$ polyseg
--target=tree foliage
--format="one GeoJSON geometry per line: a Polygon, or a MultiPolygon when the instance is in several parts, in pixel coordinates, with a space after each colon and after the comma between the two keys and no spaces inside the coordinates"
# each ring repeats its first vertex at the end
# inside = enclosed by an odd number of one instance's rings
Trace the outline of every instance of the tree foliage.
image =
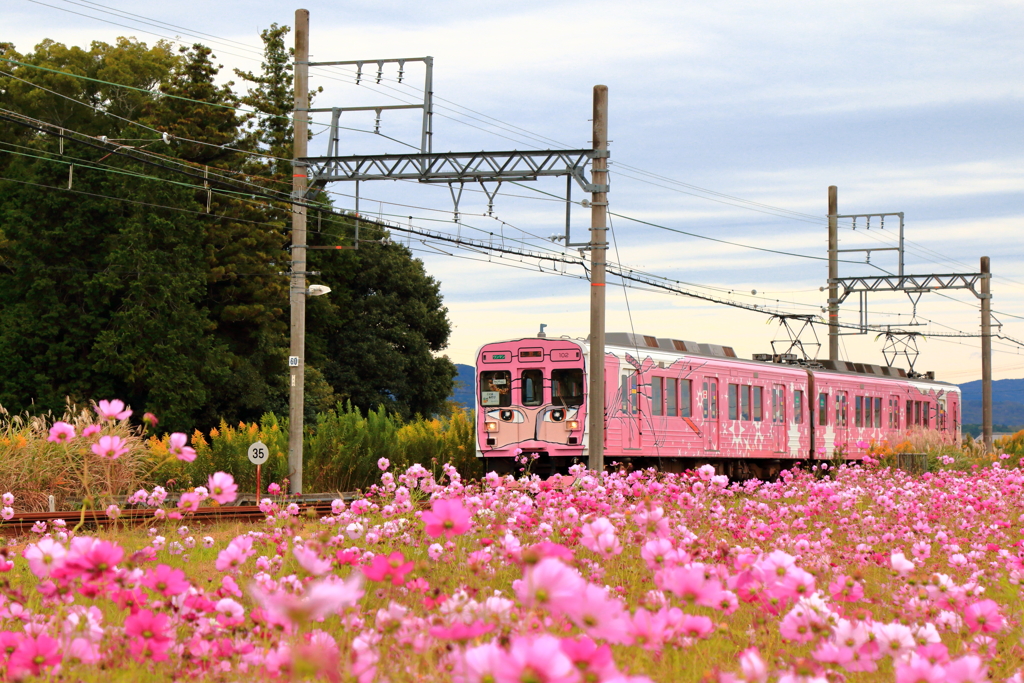
{"type": "MultiPolygon", "coordinates": [[[[163,41],[151,46],[133,39],[93,43],[88,50],[45,40],[27,55],[0,41],[0,50],[10,59],[54,70],[7,66],[13,77],[0,74],[0,93],[6,109],[74,131],[64,139],[0,113],[0,359],[0,404],[11,412],[61,410],[67,396],[77,401],[116,396],[158,414],[168,429],[208,428],[221,421],[256,420],[266,410],[284,411],[287,399],[288,311],[287,249],[290,227],[292,59],[283,41],[289,29],[275,25],[262,33],[266,54],[261,72],[235,72],[247,84],[244,93],[221,81],[211,49],[199,44],[176,51],[163,41]],[[112,152],[109,143],[141,148],[153,156],[112,152]],[[165,94],[159,97],[107,82],[165,94]]],[[[437,412],[450,392],[455,367],[442,356],[450,330],[438,285],[405,248],[374,242],[361,243],[358,251],[312,252],[311,261],[333,294],[310,300],[308,311],[307,404],[311,413],[345,399],[366,411],[381,406],[404,417],[437,412]]],[[[352,219],[338,219],[322,195],[329,231],[323,239],[351,239],[352,219]]],[[[361,236],[378,240],[387,235],[364,225],[361,236]]]]}

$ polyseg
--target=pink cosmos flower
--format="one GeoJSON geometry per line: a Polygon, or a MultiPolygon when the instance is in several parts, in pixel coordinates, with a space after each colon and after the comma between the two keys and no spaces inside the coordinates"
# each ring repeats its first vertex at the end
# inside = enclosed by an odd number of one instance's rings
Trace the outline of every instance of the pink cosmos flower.
{"type": "Polygon", "coordinates": [[[898,661],[895,665],[895,683],[944,683],[946,676],[945,669],[941,666],[932,663],[913,652],[906,661],[898,661]]]}
{"type": "Polygon", "coordinates": [[[179,460],[186,462],[193,462],[196,457],[196,451],[191,447],[187,445],[188,441],[187,435],[183,433],[172,433],[168,438],[168,451],[179,460]]]}
{"type": "Polygon", "coordinates": [[[740,665],[744,680],[748,683],[767,683],[768,677],[768,670],[756,647],[752,647],[740,653],[740,665]]]}
{"type": "Polygon", "coordinates": [[[381,471],[385,471],[389,468],[390,464],[389,460],[386,458],[380,458],[377,463],[378,467],[381,471]]]}
{"type": "Polygon", "coordinates": [[[48,577],[55,566],[61,564],[67,552],[66,548],[51,538],[45,537],[37,543],[28,545],[23,555],[28,562],[31,573],[41,579],[48,577]]]}
{"type": "Polygon", "coordinates": [[[111,401],[101,400],[98,404],[96,411],[100,418],[104,420],[124,420],[129,418],[132,414],[131,409],[126,409],[125,404],[120,400],[116,399],[111,401]]]}
{"type": "Polygon", "coordinates": [[[993,633],[1002,629],[1005,624],[997,603],[989,598],[971,604],[964,611],[964,620],[971,632],[993,633]]]}
{"type": "Polygon", "coordinates": [[[253,539],[248,536],[238,536],[230,542],[227,548],[220,552],[214,566],[220,572],[225,572],[227,571],[236,572],[246,560],[255,553],[252,549],[253,539]]]}
{"type": "Polygon", "coordinates": [[[281,488],[279,484],[275,483],[268,484],[267,493],[270,495],[279,495],[281,492],[281,488]]]}
{"type": "Polygon", "coordinates": [[[146,412],[143,416],[143,422],[153,427],[157,426],[160,420],[151,412],[146,412]]]}
{"type": "Polygon", "coordinates": [[[199,509],[200,501],[200,495],[194,492],[185,492],[180,495],[177,507],[184,512],[194,512],[199,509]]]}
{"type": "Polygon", "coordinates": [[[449,538],[465,533],[469,529],[471,515],[459,499],[437,499],[433,501],[431,511],[422,513],[422,518],[426,525],[425,530],[428,536],[435,538],[443,534],[449,538]]]}
{"type": "Polygon", "coordinates": [[[578,572],[557,559],[548,557],[533,565],[526,568],[523,579],[512,584],[518,598],[528,607],[542,607],[557,613],[564,613],[578,598],[580,592],[584,589],[586,582],[578,572]]]}
{"type": "Polygon", "coordinates": [[[15,513],[13,508],[8,506],[4,506],[0,511],[0,516],[4,521],[8,521],[12,519],[15,513]]]}
{"type": "Polygon", "coordinates": [[[388,556],[378,555],[374,556],[370,565],[361,567],[361,571],[367,578],[373,581],[385,581],[390,578],[392,585],[398,586],[404,583],[405,575],[412,571],[415,563],[411,561],[406,562],[403,554],[399,551],[395,551],[388,556]]]}
{"type": "Polygon", "coordinates": [[[161,564],[156,567],[147,571],[142,580],[142,584],[165,597],[172,597],[186,592],[191,586],[182,570],[172,568],[165,564],[161,564]]]}
{"type": "Polygon", "coordinates": [[[100,438],[98,442],[91,447],[92,452],[101,458],[115,460],[129,451],[126,441],[117,436],[105,435],[100,438]]]}
{"type": "Polygon", "coordinates": [[[906,558],[903,552],[899,552],[891,554],[891,565],[894,570],[903,575],[908,574],[915,569],[915,564],[906,558]]]}
{"type": "Polygon", "coordinates": [[[48,442],[65,443],[76,437],[76,433],[74,427],[68,423],[62,421],[58,421],[53,424],[49,431],[48,442]]]}
{"type": "Polygon", "coordinates": [[[118,519],[121,515],[121,511],[119,507],[115,504],[110,504],[106,509],[105,513],[108,518],[114,520],[118,519]]]}
{"type": "Polygon", "coordinates": [[[46,670],[59,664],[62,658],[60,644],[56,639],[44,634],[40,634],[36,637],[24,636],[19,640],[15,650],[11,654],[7,662],[8,672],[12,678],[19,679],[29,675],[36,676],[43,675],[46,670]]]}
{"type": "Polygon", "coordinates": [[[460,642],[464,642],[477,639],[481,636],[494,630],[495,626],[482,621],[478,621],[471,624],[467,624],[462,622],[456,622],[450,626],[432,626],[429,630],[429,635],[434,638],[442,640],[452,640],[460,642]]]}
{"type": "Polygon", "coordinates": [[[972,655],[968,655],[952,661],[946,667],[946,676],[945,680],[949,683],[987,683],[988,679],[988,671],[986,666],[978,656],[972,655]]]}
{"type": "Polygon", "coordinates": [[[525,681],[540,683],[576,683],[579,676],[578,672],[571,659],[562,651],[560,640],[548,634],[537,637],[514,637],[508,652],[503,658],[502,666],[496,671],[495,679],[497,683],[521,683],[525,681]]]}
{"type": "Polygon", "coordinates": [[[112,542],[86,537],[75,537],[60,569],[62,574],[81,576],[88,581],[99,581],[113,574],[116,566],[124,557],[124,551],[120,546],[112,542]]]}
{"type": "Polygon", "coordinates": [[[483,683],[496,680],[498,671],[502,668],[505,652],[495,643],[491,642],[467,649],[464,654],[457,658],[452,676],[453,683],[483,683]]]}
{"type": "Polygon", "coordinates": [[[82,436],[86,438],[91,436],[101,431],[101,426],[97,424],[91,424],[86,427],[83,431],[82,436]]]}
{"type": "Polygon", "coordinates": [[[332,564],[330,560],[321,558],[316,551],[310,549],[304,546],[295,546],[292,552],[299,563],[306,571],[315,576],[319,576],[324,574],[331,569],[332,564]]]}
{"type": "Polygon", "coordinates": [[[124,626],[125,634],[130,637],[129,649],[133,657],[140,662],[150,659],[154,661],[162,661],[167,659],[167,651],[173,643],[172,637],[168,633],[169,619],[168,615],[161,613],[154,613],[147,609],[142,609],[127,617],[124,626]]]}
{"type": "Polygon", "coordinates": [[[208,482],[209,494],[212,499],[222,505],[232,502],[236,500],[238,487],[235,483],[232,475],[222,472],[217,472],[210,476],[208,482]]]}

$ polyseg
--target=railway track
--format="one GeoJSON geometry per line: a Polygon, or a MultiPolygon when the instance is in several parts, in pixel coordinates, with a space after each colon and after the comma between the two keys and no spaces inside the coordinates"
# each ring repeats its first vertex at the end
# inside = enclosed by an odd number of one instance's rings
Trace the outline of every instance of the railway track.
{"type": "MultiPolygon", "coordinates": [[[[33,526],[39,522],[45,522],[49,528],[54,520],[63,519],[69,528],[76,526],[82,518],[82,510],[15,513],[13,518],[0,524],[0,535],[16,536],[30,533],[33,526]]],[[[180,515],[181,523],[210,523],[222,521],[253,521],[261,519],[265,516],[256,505],[242,505],[240,506],[223,506],[201,507],[196,512],[180,515]]],[[[130,508],[121,510],[121,514],[116,520],[108,517],[104,510],[86,510],[84,517],[86,527],[92,528],[117,524],[129,526],[141,525],[154,522],[154,508],[130,508]]],[[[323,499],[304,500],[300,499],[291,499],[287,503],[298,503],[300,507],[300,514],[309,514],[309,511],[318,516],[331,514],[331,500],[323,499]]],[[[177,510],[167,510],[168,518],[176,519],[177,510]]]]}

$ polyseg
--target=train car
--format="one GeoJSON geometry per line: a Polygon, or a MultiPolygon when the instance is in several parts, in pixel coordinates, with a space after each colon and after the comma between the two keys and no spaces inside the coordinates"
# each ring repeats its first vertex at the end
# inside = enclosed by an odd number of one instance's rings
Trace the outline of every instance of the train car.
{"type": "MultiPolygon", "coordinates": [[[[862,458],[871,442],[896,441],[911,428],[930,429],[960,440],[960,393],[958,387],[926,377],[910,377],[899,368],[837,361],[799,362],[793,357],[757,356],[756,360],[739,359],[731,347],[629,333],[607,333],[605,359],[605,459],[677,472],[708,462],[731,477],[768,476],[799,461],[862,458]]],[[[517,470],[516,456],[528,457],[535,472],[562,472],[588,456],[589,343],[584,339],[537,337],[488,343],[476,354],[477,456],[484,459],[487,471],[510,472],[517,470]]]]}

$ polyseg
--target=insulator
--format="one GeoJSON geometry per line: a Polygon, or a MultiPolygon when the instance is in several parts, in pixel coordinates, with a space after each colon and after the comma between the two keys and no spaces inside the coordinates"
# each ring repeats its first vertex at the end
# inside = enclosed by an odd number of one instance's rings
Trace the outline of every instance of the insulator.
{"type": "Polygon", "coordinates": [[[856,222],[857,220],[855,216],[853,219],[852,225],[852,229],[855,231],[857,229],[856,222]]]}
{"type": "Polygon", "coordinates": [[[404,60],[399,60],[398,83],[401,84],[403,80],[404,72],[404,64],[405,64],[404,60]]]}
{"type": "Polygon", "coordinates": [[[382,78],[383,62],[379,61],[378,64],[378,69],[376,77],[376,84],[380,84],[382,78]]]}
{"type": "Polygon", "coordinates": [[[360,61],[357,65],[357,71],[355,83],[360,84],[362,76],[362,67],[363,65],[360,61]]]}
{"type": "Polygon", "coordinates": [[[880,229],[883,229],[884,231],[884,217],[883,215],[880,219],[881,223],[880,229]]]}

